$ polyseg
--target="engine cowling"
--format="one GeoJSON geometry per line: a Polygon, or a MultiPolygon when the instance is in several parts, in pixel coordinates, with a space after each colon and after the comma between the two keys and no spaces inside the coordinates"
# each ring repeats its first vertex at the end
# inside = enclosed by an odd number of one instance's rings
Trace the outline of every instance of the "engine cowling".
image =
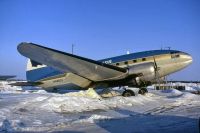
{"type": "Polygon", "coordinates": [[[149,63],[145,63],[136,65],[129,67],[129,75],[137,75],[139,76],[135,79],[138,84],[140,81],[153,81],[151,80],[155,79],[155,72],[154,63],[150,62],[149,63]]]}

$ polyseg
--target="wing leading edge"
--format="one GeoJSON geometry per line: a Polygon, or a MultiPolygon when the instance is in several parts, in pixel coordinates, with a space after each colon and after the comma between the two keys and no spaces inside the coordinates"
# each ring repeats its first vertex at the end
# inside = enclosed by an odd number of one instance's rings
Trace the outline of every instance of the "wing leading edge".
{"type": "Polygon", "coordinates": [[[18,45],[18,51],[24,56],[45,65],[50,66],[54,68],[63,72],[71,72],[79,76],[95,82],[100,81],[111,80],[120,79],[125,77],[127,73],[126,69],[106,64],[96,61],[82,57],[63,52],[49,48],[35,44],[31,43],[22,43],[18,45]]]}

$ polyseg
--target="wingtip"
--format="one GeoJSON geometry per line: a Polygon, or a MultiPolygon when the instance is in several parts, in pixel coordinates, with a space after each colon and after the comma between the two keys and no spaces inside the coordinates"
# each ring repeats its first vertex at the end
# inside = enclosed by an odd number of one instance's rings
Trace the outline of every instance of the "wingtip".
{"type": "Polygon", "coordinates": [[[32,43],[26,42],[22,42],[18,44],[17,49],[19,53],[23,55],[23,53],[27,47],[27,46],[31,44],[32,43]]]}
{"type": "Polygon", "coordinates": [[[21,50],[25,43],[26,44],[25,42],[24,42],[20,42],[22,43],[18,44],[17,49],[20,54],[21,52],[21,50]]]}

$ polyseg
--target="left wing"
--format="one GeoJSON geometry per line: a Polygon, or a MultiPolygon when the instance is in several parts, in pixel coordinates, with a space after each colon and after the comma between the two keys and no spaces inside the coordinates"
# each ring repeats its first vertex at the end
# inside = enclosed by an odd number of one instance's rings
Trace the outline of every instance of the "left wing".
{"type": "Polygon", "coordinates": [[[82,57],[63,52],[49,48],[31,43],[20,43],[18,47],[18,51],[23,55],[35,61],[45,65],[50,66],[63,72],[70,72],[74,74],[89,80],[97,82],[98,81],[112,80],[121,79],[127,76],[127,69],[122,68],[106,64],[96,61],[82,57]]]}
{"type": "Polygon", "coordinates": [[[16,83],[11,83],[8,85],[15,86],[37,86],[43,84],[42,82],[14,82],[16,83]]]}

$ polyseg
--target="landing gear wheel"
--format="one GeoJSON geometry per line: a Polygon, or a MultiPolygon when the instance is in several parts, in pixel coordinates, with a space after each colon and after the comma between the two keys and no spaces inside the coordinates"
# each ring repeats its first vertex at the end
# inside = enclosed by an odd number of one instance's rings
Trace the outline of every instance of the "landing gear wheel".
{"type": "Polygon", "coordinates": [[[122,96],[126,97],[135,96],[135,93],[131,90],[125,90],[122,95],[122,96]]]}
{"type": "Polygon", "coordinates": [[[138,93],[142,95],[146,94],[148,91],[146,88],[141,88],[143,89],[140,89],[138,93]]]}

